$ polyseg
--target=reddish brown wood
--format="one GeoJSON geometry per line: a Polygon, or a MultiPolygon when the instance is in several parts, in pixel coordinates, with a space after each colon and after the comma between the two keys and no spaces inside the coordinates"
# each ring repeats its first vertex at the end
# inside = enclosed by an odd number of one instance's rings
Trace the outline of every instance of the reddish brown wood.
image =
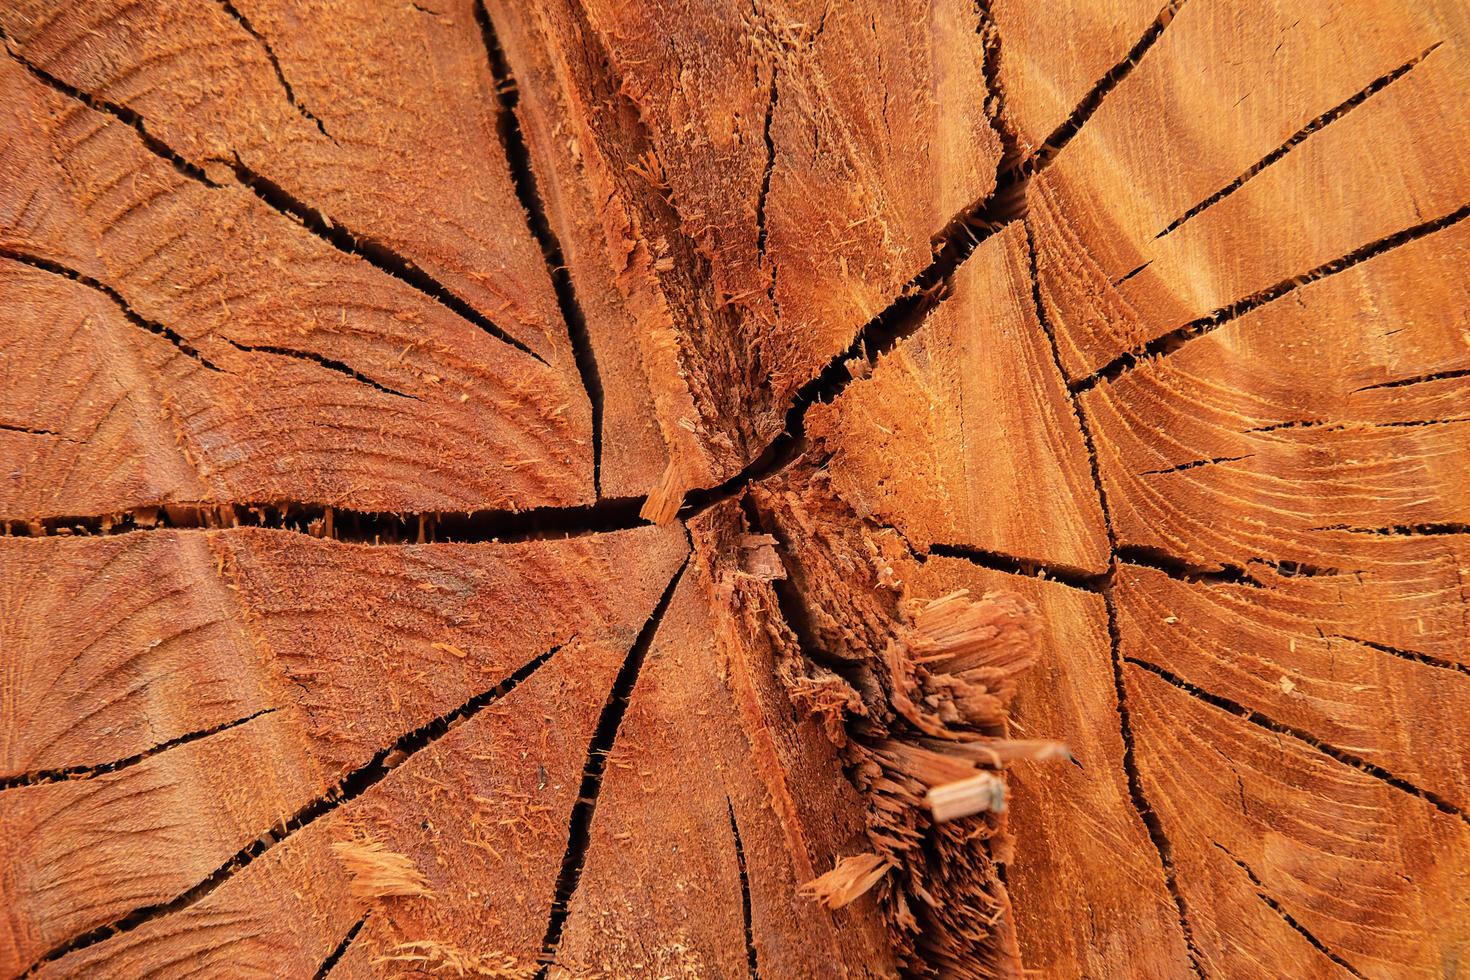
{"type": "Polygon", "coordinates": [[[1470,19],[1459,2],[901,0],[897,3],[364,0],[0,0],[0,974],[24,976],[1453,977],[1470,952],[1468,493],[1470,19]]]}

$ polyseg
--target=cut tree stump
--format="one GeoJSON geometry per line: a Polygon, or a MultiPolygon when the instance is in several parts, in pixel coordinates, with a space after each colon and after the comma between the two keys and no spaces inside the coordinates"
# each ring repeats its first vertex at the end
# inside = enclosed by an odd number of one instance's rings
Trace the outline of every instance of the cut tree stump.
{"type": "Polygon", "coordinates": [[[0,0],[0,973],[6,976],[1455,977],[1470,973],[1470,7],[1459,1],[825,0],[542,0],[0,0]]]}

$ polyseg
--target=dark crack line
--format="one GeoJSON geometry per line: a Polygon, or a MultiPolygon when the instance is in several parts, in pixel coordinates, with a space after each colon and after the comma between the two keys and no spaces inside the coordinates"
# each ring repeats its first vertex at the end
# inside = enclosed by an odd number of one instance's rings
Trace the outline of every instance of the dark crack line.
{"type": "Polygon", "coordinates": [[[1344,959],[1336,954],[1295,919],[1273,898],[1269,895],[1262,881],[1247,864],[1239,859],[1222,844],[1211,839],[1212,844],[1221,851],[1246,874],[1258,897],[1290,927],[1297,932],[1322,954],[1352,975],[1362,980],[1363,975],[1344,959]]]}
{"type": "Polygon", "coordinates": [[[1127,54],[1096,82],[1067,117],[1019,167],[1023,173],[1034,174],[1045,168],[1078,133],[1112,91],[1127,77],[1162,36],[1165,30],[1184,4],[1185,0],[1171,0],[1163,8],[1127,54]]]}
{"type": "Polygon", "coordinates": [[[1438,381],[1470,377],[1470,368],[1437,372],[1371,384],[1353,390],[1350,394],[1373,390],[1399,388],[1438,381]]]}
{"type": "Polygon", "coordinates": [[[1121,733],[1124,749],[1123,767],[1131,801],[1160,859],[1167,888],[1174,901],[1179,922],[1193,970],[1203,980],[1207,975],[1202,966],[1203,958],[1194,938],[1188,915],[1188,905],[1179,888],[1171,843],[1158,815],[1147,800],[1138,766],[1135,742],[1122,668],[1124,661],[1115,599],[1111,585],[1103,592],[1107,615],[1107,625],[1121,733]]]}
{"type": "Polygon", "coordinates": [[[17,251],[11,248],[0,246],[0,256],[36,269],[69,279],[104,295],[115,305],[128,322],[166,340],[178,350],[212,372],[222,373],[221,369],[208,359],[184,337],[166,325],[146,318],[133,309],[124,296],[115,288],[92,277],[52,260],[17,251]]]}
{"type": "Polygon", "coordinates": [[[561,647],[555,647],[531,660],[499,683],[456,708],[399,737],[394,743],[378,751],[369,762],[342,777],[325,795],[306,804],[290,818],[270,828],[199,883],[170,900],[140,907],[113,921],[90,930],[51,949],[25,971],[24,976],[30,976],[46,964],[95,945],[115,935],[129,932],[148,922],[175,913],[199,903],[261,855],[325,815],[359,797],[408,760],[443,737],[456,724],[470,719],[508,694],[549,660],[561,647]]]}
{"type": "Polygon", "coordinates": [[[58,93],[116,119],[132,129],[141,141],[152,153],[171,164],[174,169],[185,177],[212,188],[220,188],[201,168],[190,162],[147,129],[142,116],[127,106],[104,99],[73,86],[34,64],[17,52],[7,34],[0,28],[0,43],[4,44],[10,57],[18,63],[40,82],[58,93]]]}
{"type": "Polygon", "coordinates": [[[77,441],[55,430],[29,427],[23,425],[6,423],[0,423],[0,431],[8,431],[39,436],[46,436],[58,438],[68,441],[77,441]]]}
{"type": "Polygon", "coordinates": [[[1002,180],[1023,159],[1019,143],[1009,125],[1004,110],[1004,93],[1000,81],[1000,72],[1003,59],[1001,32],[993,14],[991,0],[974,0],[978,18],[976,32],[981,38],[983,54],[982,74],[987,90],[984,108],[988,120],[1002,142],[1003,152],[997,168],[997,181],[1002,180]]]}
{"type": "Polygon", "coordinates": [[[1232,584],[1264,589],[1266,585],[1247,571],[1248,566],[1263,566],[1283,578],[1333,577],[1345,574],[1360,575],[1361,572],[1334,567],[1322,566],[1302,561],[1255,556],[1245,559],[1245,567],[1231,563],[1197,564],[1156,547],[1144,545],[1124,545],[1117,549],[1118,559],[1124,563],[1159,571],[1181,581],[1211,584],[1232,584]]]}
{"type": "Polygon", "coordinates": [[[1318,739],[1306,730],[1286,725],[1240,703],[1208,691],[1151,662],[1130,656],[1125,658],[1126,662],[1156,676],[1200,701],[1237,717],[1266,731],[1286,735],[1336,761],[1359,771],[1405,793],[1419,798],[1442,812],[1470,823],[1470,819],[1462,809],[1435,793],[1422,788],[1361,757],[1318,739]]]}
{"type": "Polygon", "coordinates": [[[746,494],[740,501],[740,508],[748,527],[761,534],[767,534],[775,539],[777,553],[787,574],[769,581],[780,616],[797,648],[806,661],[831,670],[850,679],[853,663],[834,653],[829,652],[827,646],[818,640],[818,631],[809,612],[809,606],[802,590],[792,578],[794,563],[787,558],[798,553],[790,537],[779,521],[762,513],[753,495],[746,494]]]}
{"type": "MultiPolygon", "coordinates": [[[[1109,547],[1110,569],[1099,585],[1104,603],[1120,735],[1123,746],[1123,768],[1131,802],[1158,856],[1166,887],[1172,899],[1192,970],[1201,980],[1205,978],[1204,959],[1195,940],[1186,901],[1179,887],[1171,844],[1160,819],[1147,800],[1137,762],[1134,736],[1124,680],[1121,635],[1114,591],[1114,582],[1119,566],[1119,547],[1095,443],[1086,414],[1076,393],[1069,390],[1069,401],[1084,442],[1092,478],[1096,489],[1109,547]]],[[[1026,234],[1028,263],[1035,314],[1047,339],[1057,377],[1066,378],[1053,326],[1050,322],[1041,298],[1035,241],[1030,221],[1023,223],[1026,234]]]]}
{"type": "Polygon", "coordinates": [[[759,980],[758,957],[754,940],[752,899],[745,853],[732,802],[727,795],[727,806],[737,863],[741,889],[743,925],[749,976],[752,980],[759,980]]]}
{"type": "Polygon", "coordinates": [[[604,390],[588,326],[558,237],[551,225],[519,115],[519,90],[484,0],[477,0],[474,12],[487,53],[499,105],[497,125],[516,195],[527,216],[528,226],[541,251],[568,334],[575,364],[591,408],[594,491],[600,498],[604,408],[604,390]]]}
{"type": "Polygon", "coordinates": [[[1232,194],[1257,174],[1286,155],[1311,135],[1341,118],[1394,81],[1408,73],[1432,53],[1443,42],[1436,42],[1419,55],[1388,73],[1376,79],[1365,88],[1327,112],[1314,119],[1230,183],[1186,211],[1155,236],[1156,240],[1165,237],[1187,221],[1232,194]]]}
{"type": "Polygon", "coordinates": [[[631,701],[646,656],[677,587],[689,563],[688,557],[672,577],[630,648],[618,673],[590,740],[578,797],[572,809],[567,847],[560,867],[541,955],[542,965],[535,976],[544,978],[555,959],[575,893],[590,849],[592,825],[608,757],[614,748],[621,724],[631,701]]]}
{"type": "Polygon", "coordinates": [[[1142,471],[1139,475],[1160,475],[1178,472],[1204,466],[1245,460],[1253,457],[1254,453],[1237,456],[1224,456],[1195,460],[1160,469],[1142,471]]]}
{"type": "Polygon", "coordinates": [[[55,769],[38,770],[0,778],[0,790],[57,782],[89,779],[126,769],[167,751],[244,725],[256,719],[274,712],[277,708],[266,708],[246,716],[205,729],[188,733],[160,743],[134,755],[105,763],[81,765],[55,769]]]}
{"type": "Polygon", "coordinates": [[[251,23],[234,5],[230,0],[219,0],[224,11],[238,23],[263,49],[288,100],[301,116],[313,123],[322,135],[336,144],[335,139],[327,132],[321,119],[308,109],[302,101],[298,99],[270,43],[255,29],[251,23]]]}
{"type": "Polygon", "coordinates": [[[104,515],[0,520],[0,536],[27,537],[96,535],[102,536],[163,530],[206,531],[235,528],[250,528],[301,534],[358,544],[391,544],[436,541],[468,543],[512,542],[566,538],[653,526],[638,514],[644,498],[605,498],[594,504],[509,511],[394,513],[361,511],[294,502],[214,503],[176,503],[104,515]]]}
{"type": "MultiPolygon", "coordinates": [[[[238,182],[251,191],[268,207],[295,220],[310,233],[344,254],[352,255],[406,284],[480,328],[484,332],[545,364],[538,353],[491,321],[470,304],[411,261],[376,240],[355,233],[299,199],[274,182],[251,169],[235,154],[230,165],[238,182]]],[[[141,115],[131,108],[93,95],[64,82],[16,54],[8,37],[0,31],[0,41],[4,42],[11,57],[47,86],[129,126],[151,152],[170,163],[181,174],[211,189],[223,187],[196,166],[148,131],[141,115]]]]}
{"type": "Polygon", "coordinates": [[[1013,555],[987,549],[945,544],[934,544],[920,557],[937,556],[956,558],[996,571],[1055,582],[1075,589],[1099,594],[1108,577],[1108,572],[1095,573],[1071,566],[1013,555]]]}
{"type": "Polygon", "coordinates": [[[1330,634],[1323,638],[1330,641],[1336,639],[1357,644],[1399,658],[1435,668],[1455,671],[1470,676],[1470,665],[1433,656],[1404,648],[1343,634],[1330,634]]]}
{"type": "MultiPolygon", "coordinates": [[[[779,82],[780,68],[778,64],[772,65],[768,99],[763,122],[763,141],[766,153],[766,160],[756,204],[757,248],[758,264],[763,267],[766,263],[767,229],[767,204],[776,158],[776,149],[772,135],[772,124],[779,102],[779,82]]],[[[771,278],[771,290],[774,291],[774,273],[771,278]]]]}
{"type": "Polygon", "coordinates": [[[678,516],[689,518],[739,494],[747,485],[772,477],[800,457],[806,447],[804,422],[807,410],[817,402],[830,403],[864,373],[853,374],[852,365],[862,363],[871,366],[921,327],[926,317],[949,293],[949,278],[980,244],[1019,216],[1016,209],[1024,199],[1024,185],[1008,182],[984,199],[959,214],[936,239],[935,258],[905,286],[898,296],[882,311],[860,328],[847,348],[835,355],[822,370],[800,387],[785,415],[783,429],[758,457],[720,485],[687,492],[678,516]]]}
{"type": "MultiPolygon", "coordinates": [[[[1256,309],[1275,301],[1305,286],[1343,272],[1371,259],[1450,227],[1470,216],[1470,203],[1450,212],[1365,244],[1344,255],[1324,263],[1304,273],[1284,279],[1123,353],[1093,373],[1068,385],[1074,393],[1088,391],[1101,382],[1110,382],[1149,359],[1160,358],[1173,353],[1188,343],[1221,327],[1256,309]]],[[[1447,377],[1470,373],[1466,372],[1446,372],[1447,377]]]]}
{"type": "Polygon", "coordinates": [[[315,352],[268,345],[246,345],[225,337],[226,342],[242,352],[263,353],[287,357],[310,362],[337,373],[344,375],[381,392],[395,397],[418,400],[417,396],[406,394],[382,384],[354,369],[343,362],[328,358],[315,352]]]}
{"type": "Polygon", "coordinates": [[[1422,523],[1403,524],[1375,527],[1341,524],[1313,527],[1312,531],[1340,531],[1355,534],[1386,536],[1437,536],[1470,534],[1470,524],[1455,522],[1420,522],[1422,523]]]}
{"type": "Polygon", "coordinates": [[[1116,288],[1141,273],[1151,265],[1153,259],[1146,261],[1121,277],[1113,281],[1111,285],[1116,288]]]}
{"type": "Polygon", "coordinates": [[[362,915],[349,930],[340,942],[322,963],[314,975],[314,980],[324,980],[331,972],[344,955],[363,927],[371,912],[362,915]]]}
{"type": "Polygon", "coordinates": [[[1139,545],[1125,545],[1116,548],[1116,557],[1120,563],[1153,570],[1164,574],[1176,580],[1196,584],[1213,585],[1217,584],[1236,585],[1259,589],[1265,588],[1265,584],[1252,576],[1242,566],[1223,563],[1216,565],[1202,565],[1194,563],[1155,547],[1139,545]]]}
{"type": "Polygon", "coordinates": [[[1319,429],[1325,432],[1338,432],[1361,428],[1397,428],[1431,426],[1460,423],[1470,421],[1470,416],[1453,416],[1448,418],[1403,420],[1386,422],[1361,420],[1348,420],[1344,421],[1320,419],[1284,421],[1242,430],[1242,434],[1261,434],[1294,429],[1319,429]]]}
{"type": "Polygon", "coordinates": [[[400,255],[384,244],[353,231],[297,198],[278,184],[253,170],[236,153],[231,164],[237,180],[270,208],[292,218],[313,235],[343,253],[363,260],[373,267],[405,284],[478,327],[487,334],[544,364],[545,360],[537,352],[493,322],[461,297],[409,259],[400,255]]]}

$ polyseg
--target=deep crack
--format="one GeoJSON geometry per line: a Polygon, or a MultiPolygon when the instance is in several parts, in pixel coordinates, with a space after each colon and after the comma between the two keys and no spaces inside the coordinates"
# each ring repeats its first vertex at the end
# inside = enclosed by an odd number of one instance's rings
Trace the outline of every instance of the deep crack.
{"type": "Polygon", "coordinates": [[[126,915],[87,931],[50,949],[21,975],[30,976],[46,964],[95,945],[115,935],[127,933],[151,921],[181,911],[202,901],[260,856],[321,817],[361,796],[401,765],[442,738],[457,723],[468,720],[508,694],[553,657],[561,647],[555,647],[531,660],[500,682],[456,708],[399,737],[396,741],[378,751],[370,761],[341,777],[327,793],[302,806],[295,814],[264,832],[199,883],[170,900],[139,907],[126,915]]]}
{"type": "Polygon", "coordinates": [[[691,560],[687,557],[669,582],[629,650],[608,695],[589,744],[578,796],[572,809],[568,842],[560,867],[542,949],[542,965],[536,976],[542,980],[555,960],[572,901],[579,884],[590,846],[591,829],[609,755],[613,751],[622,722],[635,691],[644,661],[676,589],[691,560]]]}

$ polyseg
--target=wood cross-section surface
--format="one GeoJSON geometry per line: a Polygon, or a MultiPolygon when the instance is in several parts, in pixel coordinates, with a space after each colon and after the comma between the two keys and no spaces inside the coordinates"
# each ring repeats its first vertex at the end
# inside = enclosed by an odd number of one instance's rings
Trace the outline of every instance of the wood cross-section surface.
{"type": "Polygon", "coordinates": [[[1458,0],[988,0],[615,2],[611,0],[0,0],[0,976],[583,977],[1456,977],[1470,970],[1470,55],[1470,9],[1458,0]]]}

